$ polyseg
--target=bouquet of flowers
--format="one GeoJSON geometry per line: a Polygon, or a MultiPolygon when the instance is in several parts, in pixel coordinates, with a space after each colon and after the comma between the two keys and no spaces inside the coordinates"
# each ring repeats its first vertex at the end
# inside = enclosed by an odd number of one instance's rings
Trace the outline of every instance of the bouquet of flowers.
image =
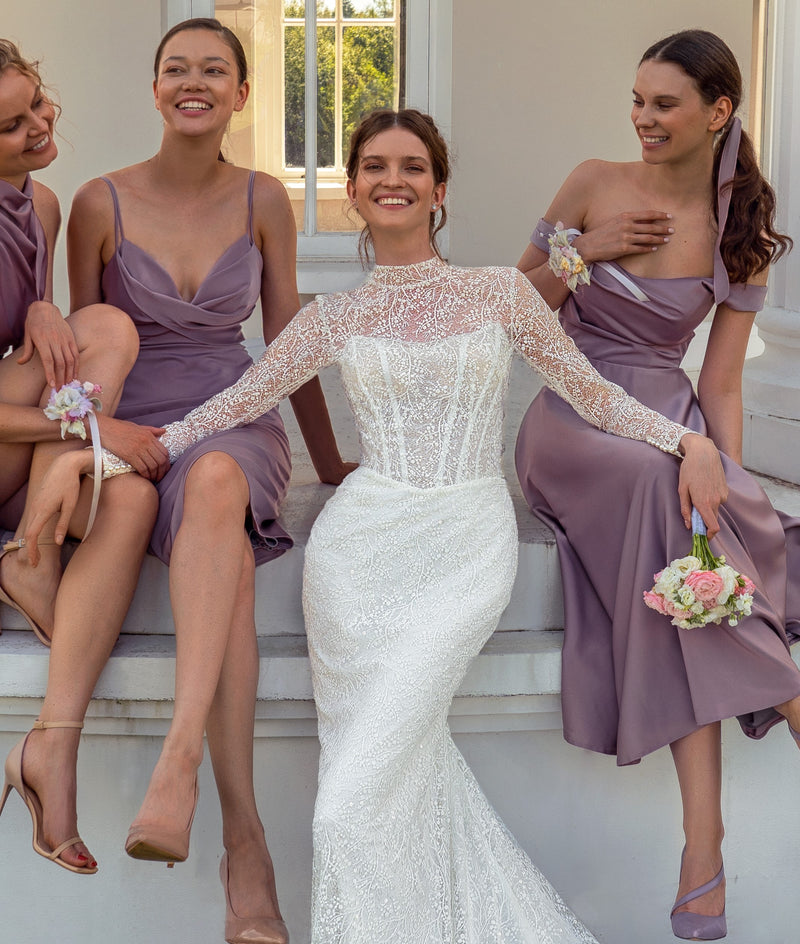
{"type": "Polygon", "coordinates": [[[101,386],[90,382],[82,383],[75,379],[58,390],[52,389],[44,414],[51,420],[61,420],[61,438],[64,439],[67,433],[86,439],[86,431],[83,418],[97,410],[101,410],[101,401],[94,395],[102,392],[101,386]]]}
{"type": "Polygon", "coordinates": [[[555,233],[547,238],[550,249],[548,264],[550,269],[573,293],[579,284],[590,284],[590,270],[577,250],[570,242],[569,235],[562,222],[558,221],[555,225],[555,233]]]}
{"type": "Polygon", "coordinates": [[[645,604],[659,613],[672,617],[672,625],[688,630],[711,623],[719,624],[726,617],[730,626],[735,626],[741,618],[750,615],[755,587],[752,581],[726,564],[724,556],[717,558],[711,553],[704,524],[698,512],[692,509],[692,550],[689,556],[675,560],[654,576],[655,586],[643,594],[645,604]]]}

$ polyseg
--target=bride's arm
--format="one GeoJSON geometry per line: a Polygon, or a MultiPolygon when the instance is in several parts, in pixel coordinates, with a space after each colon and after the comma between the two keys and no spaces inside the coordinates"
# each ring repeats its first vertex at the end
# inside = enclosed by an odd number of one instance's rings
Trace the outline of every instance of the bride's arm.
{"type": "Polygon", "coordinates": [[[707,525],[711,537],[718,531],[717,508],[727,498],[727,488],[718,452],[711,440],[669,419],[645,406],[599,374],[565,333],[544,301],[521,274],[514,273],[510,317],[508,328],[512,343],[532,367],[542,374],[547,384],[588,422],[600,429],[618,436],[646,442],[661,450],[683,458],[679,490],[684,521],[689,527],[692,503],[698,509],[707,525]]]}
{"type": "Polygon", "coordinates": [[[256,419],[304,384],[334,360],[333,344],[317,302],[312,302],[300,311],[267,348],[261,358],[249,368],[236,383],[217,394],[193,410],[182,420],[168,425],[161,440],[173,461],[191,445],[218,431],[244,425],[256,419]]]}
{"type": "MultiPolygon", "coordinates": [[[[262,357],[245,372],[237,383],[225,389],[190,412],[183,420],[169,424],[161,439],[172,462],[190,446],[217,431],[243,425],[254,420],[335,360],[334,343],[317,302],[312,302],[301,311],[269,346],[262,357]]],[[[47,484],[34,498],[25,539],[34,554],[39,533],[46,522],[55,515],[59,515],[55,540],[61,544],[78,499],[80,476],[92,470],[92,451],[80,450],[54,462],[47,484]]],[[[103,478],[134,471],[131,466],[103,448],[103,478]]]]}

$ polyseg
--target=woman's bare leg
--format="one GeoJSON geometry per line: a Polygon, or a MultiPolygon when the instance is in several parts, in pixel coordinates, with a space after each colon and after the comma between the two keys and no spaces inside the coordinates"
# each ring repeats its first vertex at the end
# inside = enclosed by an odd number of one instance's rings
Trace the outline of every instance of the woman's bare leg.
{"type": "Polygon", "coordinates": [[[136,822],[174,826],[187,822],[192,803],[196,773],[203,757],[203,738],[228,647],[242,576],[245,514],[249,504],[249,490],[246,478],[236,461],[224,453],[206,453],[196,461],[187,475],[182,523],[174,541],[170,565],[170,587],[176,638],[176,679],[174,715],[136,822]]]}
{"type": "MultiPolygon", "coordinates": [[[[134,325],[124,313],[110,306],[94,305],[75,313],[70,319],[79,349],[82,379],[102,384],[103,411],[113,416],[119,401],[125,379],[135,360],[138,350],[138,337],[134,325]]],[[[41,559],[36,568],[32,568],[23,554],[7,554],[0,562],[0,583],[19,605],[52,637],[54,630],[54,610],[56,594],[61,574],[60,547],[45,542],[52,541],[56,518],[41,531],[41,559]]],[[[28,473],[28,499],[15,536],[24,534],[31,501],[53,459],[66,450],[82,448],[87,444],[71,436],[67,441],[39,442],[34,449],[28,473]]],[[[46,403],[50,391],[46,390],[41,394],[41,404],[46,403]]],[[[41,379],[44,385],[44,375],[40,365],[41,379]]]]}
{"type": "Polygon", "coordinates": [[[255,568],[250,543],[245,540],[242,574],[236,608],[218,686],[207,724],[208,743],[222,810],[223,841],[228,857],[230,894],[234,911],[241,916],[281,918],[277,897],[273,867],[256,805],[253,783],[253,747],[255,708],[259,670],[259,658],[254,619],[254,590],[255,568]]]}
{"type": "MultiPolygon", "coordinates": [[[[683,825],[685,836],[685,852],[677,899],[714,878],[722,864],[721,846],[724,834],[721,806],[721,726],[718,722],[706,726],[672,744],[671,748],[678,776],[683,804],[683,825]]],[[[723,912],[725,901],[724,883],[678,910],[707,915],[718,915],[723,912]]]]}
{"type": "MultiPolygon", "coordinates": [[[[43,721],[83,721],[96,682],[112,651],[135,590],[142,561],[157,512],[158,500],[154,485],[132,473],[110,479],[104,483],[95,524],[89,537],[78,547],[64,571],[58,591],[55,608],[55,631],[50,656],[47,692],[39,715],[43,721]]],[[[77,832],[76,799],[76,766],[80,731],[56,728],[33,732],[26,745],[23,770],[26,784],[35,791],[42,805],[44,840],[52,848],[77,832]]],[[[84,866],[94,859],[82,843],[65,850],[60,857],[73,865],[84,866]]],[[[86,481],[76,517],[85,522],[93,483],[86,481]]]]}

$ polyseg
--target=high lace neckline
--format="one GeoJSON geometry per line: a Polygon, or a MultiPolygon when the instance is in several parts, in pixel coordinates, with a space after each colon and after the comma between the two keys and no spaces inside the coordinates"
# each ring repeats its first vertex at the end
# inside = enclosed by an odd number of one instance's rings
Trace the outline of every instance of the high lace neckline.
{"type": "Polygon", "coordinates": [[[370,275],[370,280],[381,284],[397,286],[407,284],[429,281],[439,276],[448,267],[448,263],[435,255],[429,259],[417,263],[402,265],[376,265],[370,275]]]}

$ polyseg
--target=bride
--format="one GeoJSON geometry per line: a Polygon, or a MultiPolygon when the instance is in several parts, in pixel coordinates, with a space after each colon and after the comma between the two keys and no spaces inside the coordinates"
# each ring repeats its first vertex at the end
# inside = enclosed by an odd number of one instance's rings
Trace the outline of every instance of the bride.
{"type": "MultiPolygon", "coordinates": [[[[337,362],[361,435],[362,465],[345,480],[316,521],[306,552],[303,596],[322,751],[314,817],[313,944],[452,944],[584,944],[595,941],[515,842],[487,802],[448,733],[448,708],[470,664],[493,631],[509,598],[518,560],[515,516],[500,469],[503,401],[513,352],[517,349],[586,419],[610,432],[646,441],[683,459],[681,488],[705,516],[712,517],[725,484],[712,442],[643,407],[594,372],[521,272],[505,268],[457,269],[440,258],[434,236],[447,217],[443,206],[449,172],[447,148],[431,118],[413,110],[374,112],[354,132],[347,169],[349,198],[365,223],[364,239],[378,265],[357,291],[322,297],[304,308],[241,380],[169,427],[163,439],[172,457],[216,429],[247,423],[327,365],[337,362]]],[[[55,480],[51,497],[42,499],[42,521],[61,505],[55,480]]],[[[25,537],[33,543],[37,521],[25,537]]]]}

